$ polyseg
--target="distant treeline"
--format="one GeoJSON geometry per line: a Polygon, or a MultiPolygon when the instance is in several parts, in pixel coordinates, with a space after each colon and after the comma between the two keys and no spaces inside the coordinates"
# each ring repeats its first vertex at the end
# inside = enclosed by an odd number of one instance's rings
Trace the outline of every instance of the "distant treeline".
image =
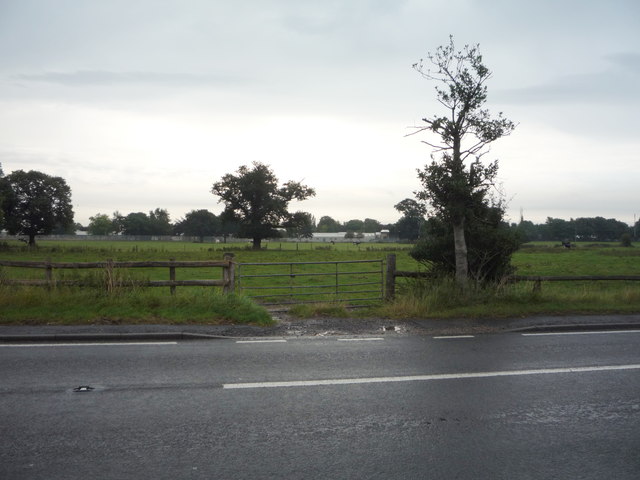
{"type": "Polygon", "coordinates": [[[535,224],[531,221],[523,220],[518,224],[512,225],[520,231],[523,241],[589,241],[604,242],[619,241],[626,235],[635,239],[640,221],[630,228],[628,224],[612,218],[608,219],[601,217],[589,217],[566,220],[557,218],[548,217],[544,224],[535,224]]]}
{"type": "MultiPolygon", "coordinates": [[[[206,210],[194,210],[181,219],[171,223],[168,212],[163,209],[156,209],[148,213],[136,212],[124,215],[117,212],[110,217],[103,214],[97,214],[91,218],[88,227],[76,226],[92,235],[108,235],[116,233],[126,235],[180,235],[200,237],[233,235],[235,230],[233,223],[223,222],[221,218],[206,210]]],[[[519,231],[523,241],[592,241],[601,242],[620,241],[625,233],[635,238],[640,225],[640,221],[631,227],[622,221],[600,217],[589,217],[566,220],[557,218],[548,217],[545,223],[539,225],[525,219],[511,226],[519,231]]],[[[308,233],[335,233],[339,232],[368,233],[378,232],[383,229],[389,230],[391,237],[414,240],[419,236],[422,222],[415,218],[409,218],[405,215],[397,223],[385,224],[373,219],[352,220],[342,223],[328,216],[322,216],[318,222],[311,216],[308,233]]]]}
{"type": "MultiPolygon", "coordinates": [[[[99,213],[91,217],[87,227],[76,225],[79,230],[86,231],[91,235],[110,235],[114,234],[131,235],[153,235],[157,236],[178,235],[186,235],[199,237],[208,236],[221,236],[232,235],[236,232],[237,228],[233,221],[227,221],[207,210],[194,210],[186,214],[184,218],[172,222],[166,209],[157,208],[148,213],[140,212],[133,212],[126,215],[116,212],[111,216],[99,213]]],[[[333,232],[370,233],[378,232],[383,229],[395,229],[395,224],[385,225],[373,219],[367,218],[363,220],[356,219],[341,223],[328,216],[324,216],[316,223],[315,218],[309,214],[304,214],[308,216],[305,229],[301,232],[299,226],[295,229],[284,228],[290,236],[310,237],[312,233],[320,232],[329,233],[333,232]]]]}

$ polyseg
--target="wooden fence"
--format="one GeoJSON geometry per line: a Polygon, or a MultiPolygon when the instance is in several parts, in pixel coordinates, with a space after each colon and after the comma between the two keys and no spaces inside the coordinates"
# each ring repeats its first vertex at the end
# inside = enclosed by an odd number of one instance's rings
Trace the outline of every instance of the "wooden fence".
{"type": "MultiPolygon", "coordinates": [[[[597,275],[581,276],[533,276],[511,275],[504,280],[508,283],[525,282],[532,282],[534,291],[540,291],[542,282],[567,281],[640,281],[640,275],[624,275],[602,276],[597,275]]],[[[427,272],[405,271],[398,271],[396,268],[396,254],[389,254],[387,260],[385,294],[385,300],[391,300],[395,298],[395,290],[396,278],[400,277],[405,278],[428,278],[432,275],[427,272]]]]}
{"type": "Polygon", "coordinates": [[[234,291],[235,277],[235,265],[232,259],[234,254],[225,254],[223,261],[176,261],[172,259],[168,261],[131,261],[118,262],[110,260],[103,262],[77,262],[23,261],[0,260],[0,267],[10,267],[44,269],[44,279],[16,279],[0,278],[0,283],[7,285],[19,285],[53,287],[57,285],[80,286],[96,285],[86,280],[68,279],[56,279],[55,270],[101,269],[104,273],[102,284],[107,291],[113,291],[116,287],[129,284],[146,287],[169,287],[171,295],[175,293],[176,286],[198,286],[221,287],[224,293],[230,293],[234,291]],[[115,274],[115,270],[125,268],[168,268],[168,280],[153,280],[122,282],[115,274]],[[202,268],[204,267],[217,267],[222,269],[222,279],[176,280],[176,268],[202,268]]]}

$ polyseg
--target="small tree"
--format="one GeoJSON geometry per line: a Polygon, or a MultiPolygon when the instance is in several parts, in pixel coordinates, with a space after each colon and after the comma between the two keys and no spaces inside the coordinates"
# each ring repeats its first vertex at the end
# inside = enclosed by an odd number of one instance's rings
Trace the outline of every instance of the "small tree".
{"type": "Polygon", "coordinates": [[[185,215],[185,218],[177,222],[173,229],[176,234],[183,234],[189,236],[193,236],[200,237],[200,241],[202,242],[204,236],[212,236],[218,233],[221,233],[221,223],[218,217],[211,212],[205,209],[198,210],[193,210],[185,215]]]}
{"type": "Polygon", "coordinates": [[[172,230],[173,228],[170,221],[170,216],[167,210],[165,209],[156,208],[155,210],[149,212],[149,218],[151,229],[151,235],[162,235],[167,236],[172,234],[172,230]]]}
{"type": "Polygon", "coordinates": [[[113,221],[105,214],[99,213],[89,218],[90,222],[87,228],[88,233],[91,235],[97,235],[104,236],[112,234],[115,231],[113,221]]]}
{"type": "Polygon", "coordinates": [[[576,234],[575,229],[573,224],[573,220],[569,221],[557,218],[547,217],[545,227],[547,239],[565,242],[567,242],[575,240],[576,234]]]}
{"type": "Polygon", "coordinates": [[[122,234],[124,231],[124,222],[125,216],[122,215],[119,211],[115,211],[112,215],[111,220],[115,234],[122,234]]]}
{"type": "Polygon", "coordinates": [[[465,289],[468,277],[468,252],[464,226],[471,208],[482,198],[493,183],[498,167],[497,161],[485,166],[480,161],[490,143],[512,132],[515,127],[514,123],[502,117],[492,118],[487,110],[483,108],[487,98],[486,82],[491,76],[491,72],[483,63],[478,46],[465,46],[461,52],[455,49],[452,36],[448,45],[438,48],[434,54],[429,54],[427,65],[421,60],[413,66],[424,78],[438,82],[436,89],[438,102],[447,110],[444,116],[435,115],[423,119],[426,125],[418,128],[416,133],[428,131],[438,136],[439,142],[423,141],[434,149],[434,154],[440,154],[440,160],[435,159],[418,174],[425,189],[417,193],[417,197],[431,205],[437,214],[451,224],[454,241],[455,261],[455,278],[459,286],[465,289]]]}
{"type": "Polygon", "coordinates": [[[341,231],[342,225],[336,220],[329,216],[324,216],[320,218],[317,224],[317,232],[328,233],[336,233],[341,231]]]}
{"type": "Polygon", "coordinates": [[[365,226],[363,221],[358,219],[352,219],[344,223],[344,228],[346,231],[350,231],[354,233],[361,232],[365,231],[364,230],[364,226],[365,226]]]}
{"type": "Polygon", "coordinates": [[[313,238],[313,234],[315,227],[315,219],[311,213],[299,211],[290,216],[290,220],[285,225],[288,236],[298,239],[313,238]]]}
{"type": "Polygon", "coordinates": [[[405,239],[410,241],[414,241],[418,239],[422,228],[425,222],[426,209],[424,205],[413,199],[407,198],[395,205],[394,208],[404,215],[398,221],[395,226],[397,234],[401,239],[405,239]]]}
{"type": "Polygon", "coordinates": [[[369,218],[365,218],[363,223],[363,227],[364,233],[374,233],[379,232],[382,228],[382,224],[378,221],[374,219],[369,218]]]}
{"type": "Polygon", "coordinates": [[[153,229],[149,216],[143,212],[133,212],[122,218],[122,233],[125,235],[153,235],[153,229]]]}
{"type": "Polygon", "coordinates": [[[72,228],[74,224],[74,216],[71,201],[71,190],[63,178],[50,176],[38,171],[29,171],[17,170],[8,175],[5,179],[5,187],[6,197],[3,203],[6,227],[9,233],[13,235],[27,235],[29,239],[29,246],[35,246],[35,236],[49,234],[57,228],[66,230],[72,228]]]}
{"type": "Polygon", "coordinates": [[[301,201],[316,194],[312,188],[290,180],[279,188],[277,178],[271,169],[266,165],[259,162],[253,162],[253,169],[242,165],[235,174],[225,174],[221,180],[213,184],[211,192],[220,197],[220,202],[224,203],[225,208],[221,216],[225,221],[238,221],[238,234],[252,239],[253,249],[260,249],[262,240],[279,236],[276,228],[281,227],[289,221],[292,216],[288,211],[288,204],[293,200],[301,201]]]}

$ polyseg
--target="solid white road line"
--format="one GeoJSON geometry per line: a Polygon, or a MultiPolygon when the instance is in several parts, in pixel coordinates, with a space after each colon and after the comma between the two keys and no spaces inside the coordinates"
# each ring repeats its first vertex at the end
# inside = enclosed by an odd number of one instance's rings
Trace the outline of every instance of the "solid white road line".
{"type": "Polygon", "coordinates": [[[236,343],[241,344],[265,343],[284,343],[288,342],[284,339],[267,339],[265,340],[242,340],[236,341],[236,343]]]}
{"type": "Polygon", "coordinates": [[[432,338],[437,339],[453,339],[472,338],[476,338],[472,335],[453,335],[449,336],[435,336],[432,338]]]}
{"type": "Polygon", "coordinates": [[[108,342],[110,343],[102,342],[89,343],[47,343],[19,344],[0,344],[0,347],[51,347],[67,347],[90,346],[149,346],[172,345],[177,345],[179,342],[108,342]]]}
{"type": "Polygon", "coordinates": [[[613,330],[609,331],[603,330],[605,331],[586,331],[564,332],[556,332],[534,333],[522,333],[521,336],[549,336],[572,335],[589,335],[612,334],[639,333],[640,333],[640,330],[613,330]]]}
{"type": "Polygon", "coordinates": [[[574,367],[547,369],[537,369],[513,371],[505,371],[487,372],[440,374],[408,376],[335,379],[290,381],[245,383],[238,383],[224,384],[223,389],[246,389],[292,387],[319,386],[363,384],[420,381],[462,379],[518,376],[550,374],[597,372],[605,371],[636,370],[640,369],[640,364],[599,366],[587,367],[574,367]]]}

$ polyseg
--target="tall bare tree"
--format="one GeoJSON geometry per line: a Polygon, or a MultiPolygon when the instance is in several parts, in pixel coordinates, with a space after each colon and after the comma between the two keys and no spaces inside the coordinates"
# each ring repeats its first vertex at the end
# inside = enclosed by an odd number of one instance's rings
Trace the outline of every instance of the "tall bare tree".
{"type": "Polygon", "coordinates": [[[467,243],[465,237],[465,219],[474,202],[484,198],[489,188],[493,184],[498,167],[497,160],[486,165],[481,162],[481,157],[488,152],[488,144],[513,132],[515,124],[500,114],[494,118],[483,107],[487,99],[487,82],[491,77],[491,72],[484,64],[478,45],[472,46],[465,45],[462,50],[456,50],[452,35],[447,45],[438,47],[436,51],[413,65],[414,69],[426,79],[437,82],[435,89],[438,101],[445,110],[445,115],[436,114],[423,118],[424,125],[416,128],[410,135],[426,132],[432,133],[437,139],[422,140],[433,149],[431,163],[417,173],[425,189],[415,193],[418,198],[428,203],[434,211],[452,224],[454,237],[456,268],[455,279],[462,288],[467,286],[468,274],[467,243]]]}

